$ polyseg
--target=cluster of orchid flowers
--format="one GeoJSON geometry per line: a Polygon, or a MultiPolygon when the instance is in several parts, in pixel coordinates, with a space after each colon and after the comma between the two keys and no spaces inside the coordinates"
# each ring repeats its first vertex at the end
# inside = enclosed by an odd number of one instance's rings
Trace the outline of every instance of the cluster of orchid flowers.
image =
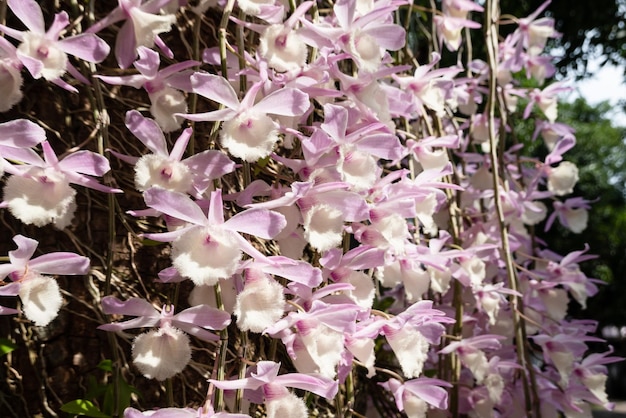
{"type": "MultiPolygon", "coordinates": [[[[442,0],[442,10],[433,11],[435,50],[425,65],[400,65],[408,33],[393,17],[412,6],[405,0],[338,0],[325,9],[308,0],[290,7],[275,0],[204,2],[192,7],[179,0],[119,0],[119,6],[84,32],[68,37],[69,15],[61,11],[46,32],[43,14],[35,0],[8,0],[9,9],[28,29],[23,32],[0,24],[0,30],[15,43],[0,37],[1,112],[21,101],[22,69],[72,92],[78,89],[61,78],[68,73],[81,83],[97,82],[146,90],[152,119],[132,108],[126,113],[125,126],[148,151],[137,157],[111,150],[109,154],[133,166],[135,186],[147,206],[129,211],[134,216],[162,217],[166,229],[142,237],[171,244],[171,266],[157,275],[163,284],[190,280],[194,286],[188,301],[156,309],[151,300],[103,297],[103,313],[137,317],[100,326],[105,331],[152,328],[133,339],[132,360],[144,377],[165,380],[181,372],[192,358],[191,337],[214,347],[233,319],[239,333],[257,333],[282,343],[295,372],[287,373],[277,358],[254,358],[244,377],[208,380],[217,390],[238,391],[252,404],[263,404],[268,417],[309,417],[306,402],[287,388],[301,389],[327,399],[350,396],[357,368],[368,378],[377,377],[408,417],[468,416],[473,417],[555,416],[590,417],[591,404],[611,408],[605,392],[606,364],[619,360],[608,354],[588,354],[585,341],[594,341],[595,323],[568,318],[569,299],[583,305],[597,290],[596,282],[582,274],[578,264],[590,258],[587,248],[564,256],[551,252],[529,229],[544,221],[547,230],[556,220],[576,234],[585,230],[590,202],[570,196],[579,177],[576,166],[562,157],[575,143],[574,130],[557,122],[557,94],[566,88],[558,83],[540,88],[556,71],[543,51],[548,39],[557,37],[552,18],[539,18],[549,0],[530,16],[516,21],[518,28],[498,44],[496,66],[478,58],[449,68],[440,67],[440,55],[460,50],[464,30],[482,27],[474,17],[485,10],[472,0],[442,0]],[[200,16],[210,7],[231,11],[234,5],[242,13],[231,21],[255,35],[259,44],[206,49],[201,61],[185,60],[161,68],[160,53],[171,61],[176,55],[160,36],[169,32],[181,7],[200,16]],[[507,114],[517,112],[537,118],[534,141],[542,137],[549,152],[543,161],[521,162],[521,147],[507,142],[507,114]],[[95,34],[121,21],[114,51],[120,69],[136,68],[123,75],[94,74],[91,82],[74,67],[66,55],[96,64],[106,59],[110,47],[95,34]],[[218,129],[212,149],[190,153],[191,128],[182,129],[186,122],[218,129]],[[488,115],[489,81],[496,79],[501,118],[488,115]],[[186,98],[194,93],[218,110],[190,114],[186,98]],[[243,180],[237,189],[223,178],[245,179],[255,164],[275,175],[243,180]],[[498,141],[506,143],[499,170],[489,153],[498,141]],[[535,80],[537,88],[524,90],[515,79],[521,75],[535,80]],[[395,359],[388,369],[376,364],[383,352],[395,359]],[[510,254],[502,254],[502,227],[510,243],[510,254]],[[180,132],[170,152],[165,134],[180,132]],[[389,298],[395,302],[383,311],[377,308],[389,298]],[[227,73],[206,71],[221,66],[227,73]]],[[[76,207],[74,184],[107,193],[122,193],[95,180],[111,169],[106,157],[83,149],[59,159],[39,126],[24,119],[0,124],[0,166],[6,174],[2,205],[24,224],[70,228],[76,207]],[[41,145],[43,159],[33,148],[41,145]]],[[[24,316],[42,327],[54,319],[63,303],[54,275],[89,274],[89,260],[73,253],[52,253],[33,258],[38,242],[18,234],[7,264],[0,265],[0,275],[10,281],[0,288],[0,296],[19,296],[24,316]]],[[[246,417],[242,410],[229,412],[209,398],[201,409],[165,408],[145,415],[175,417],[246,417]]],[[[125,417],[145,416],[141,411],[128,407],[125,417]]],[[[0,314],[18,313],[14,308],[0,308],[0,314]]]]}

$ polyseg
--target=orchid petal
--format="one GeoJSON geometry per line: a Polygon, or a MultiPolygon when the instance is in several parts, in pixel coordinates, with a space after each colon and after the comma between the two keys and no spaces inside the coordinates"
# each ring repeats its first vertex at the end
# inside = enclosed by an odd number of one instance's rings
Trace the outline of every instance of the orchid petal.
{"type": "Polygon", "coordinates": [[[125,123],[128,129],[147,147],[155,154],[164,156],[168,155],[167,145],[165,137],[161,129],[153,119],[146,118],[139,112],[135,110],[126,112],[125,123]]]}
{"type": "Polygon", "coordinates": [[[147,327],[152,327],[158,324],[159,320],[159,317],[149,317],[144,316],[136,318],[130,320],[116,323],[104,324],[97,327],[97,329],[114,332],[122,331],[128,329],[140,328],[147,327]]]}
{"type": "MultiPolygon", "coordinates": [[[[8,276],[10,274],[18,270],[20,268],[19,267],[12,263],[8,263],[4,264],[0,264],[0,280],[2,280],[8,276]]],[[[6,288],[6,284],[5,286],[0,286],[0,295],[3,295],[2,291],[6,288]]]]}
{"type": "Polygon", "coordinates": [[[265,383],[252,378],[243,378],[245,379],[227,380],[219,380],[209,379],[208,381],[218,388],[225,390],[232,390],[241,389],[256,390],[265,383]]]}
{"type": "Polygon", "coordinates": [[[272,361],[259,361],[256,366],[256,370],[250,373],[253,378],[257,380],[266,384],[274,382],[280,370],[280,364],[272,361]]]}
{"type": "Polygon", "coordinates": [[[19,290],[21,285],[21,283],[17,282],[13,282],[0,287],[0,296],[16,296],[19,294],[19,290]]]}
{"type": "Polygon", "coordinates": [[[126,14],[124,10],[120,7],[116,7],[112,12],[105,17],[88,28],[85,32],[90,33],[94,33],[98,32],[103,29],[126,18],[126,14]]]}
{"type": "Polygon", "coordinates": [[[52,252],[33,259],[28,263],[31,269],[40,273],[58,275],[83,275],[89,273],[90,263],[89,258],[68,252],[52,252]]]}
{"type": "Polygon", "coordinates": [[[442,380],[423,377],[417,379],[409,380],[404,383],[405,389],[434,407],[445,410],[448,406],[448,391],[443,387],[452,387],[452,385],[442,380]]]}
{"type": "Polygon", "coordinates": [[[132,65],[144,76],[149,79],[154,79],[157,75],[159,68],[160,63],[160,59],[158,53],[150,49],[143,46],[140,46],[137,50],[139,58],[132,65]]]}
{"type": "Polygon", "coordinates": [[[44,129],[35,123],[25,119],[18,119],[0,124],[0,143],[5,146],[22,147],[32,147],[42,142],[47,138],[44,129]]]}
{"type": "Polygon", "coordinates": [[[45,160],[47,164],[51,166],[55,166],[58,162],[58,158],[52,148],[49,142],[44,140],[41,144],[43,149],[44,157],[45,160]]]}
{"type": "Polygon", "coordinates": [[[339,24],[341,28],[347,31],[351,29],[354,18],[354,13],[356,9],[356,4],[355,0],[340,0],[335,3],[333,10],[339,24]]]}
{"type": "Polygon", "coordinates": [[[170,153],[170,159],[176,161],[180,161],[182,158],[186,149],[188,143],[191,137],[193,131],[192,128],[186,128],[179,137],[176,141],[172,150],[170,153]]]}
{"type": "Polygon", "coordinates": [[[123,301],[113,296],[105,296],[101,301],[104,314],[117,314],[135,316],[153,317],[158,318],[159,314],[157,310],[150,303],[144,299],[138,298],[133,298],[123,301]]]}
{"type": "MultiPolygon", "coordinates": [[[[4,33],[5,35],[10,37],[19,41],[23,41],[23,34],[24,32],[16,30],[5,25],[0,24],[0,32],[4,33]]],[[[8,52],[12,51],[16,51],[15,47],[7,41],[6,42],[2,41],[2,48],[8,52]],[[8,43],[12,46],[8,47],[11,49],[6,49],[7,45],[5,44],[8,43]]],[[[13,52],[14,54],[18,54],[20,52],[13,52]]]]}
{"type": "Polygon", "coordinates": [[[8,308],[3,306],[0,306],[0,315],[6,315],[17,314],[21,311],[12,308],[8,308]]]}
{"type": "Polygon", "coordinates": [[[147,81],[145,76],[141,74],[134,74],[136,75],[122,76],[112,76],[94,75],[94,77],[99,79],[110,85],[123,85],[130,86],[137,89],[141,88],[147,81]]]}
{"type": "Polygon", "coordinates": [[[241,232],[257,236],[266,239],[270,239],[279,234],[282,229],[286,226],[286,221],[284,216],[277,212],[264,209],[248,209],[233,216],[224,223],[224,227],[234,231],[241,232]]]}
{"type": "Polygon", "coordinates": [[[231,109],[228,108],[209,112],[193,114],[177,114],[174,116],[180,116],[186,119],[197,122],[208,121],[225,121],[231,119],[236,116],[236,112],[231,109]]]}
{"type": "Polygon", "coordinates": [[[42,61],[31,57],[22,53],[22,52],[18,50],[17,55],[20,61],[27,69],[34,78],[38,78],[42,77],[42,72],[44,65],[42,61]]]}
{"type": "Polygon", "coordinates": [[[109,149],[108,152],[117,158],[127,163],[132,165],[136,164],[140,157],[136,157],[125,155],[109,149]]]}
{"type": "Polygon", "coordinates": [[[150,233],[142,234],[142,237],[152,240],[162,242],[171,242],[175,240],[182,235],[189,229],[193,227],[198,227],[198,225],[192,225],[188,227],[161,233],[150,233]]]}
{"type": "Polygon", "coordinates": [[[231,109],[236,110],[239,108],[239,100],[235,91],[229,82],[221,76],[205,73],[195,73],[191,78],[192,87],[194,92],[209,99],[222,104],[231,109]]]}
{"type": "Polygon", "coordinates": [[[403,157],[404,150],[398,138],[394,135],[383,133],[369,135],[359,140],[356,145],[358,149],[364,151],[377,157],[394,161],[403,157]]]}
{"type": "Polygon", "coordinates": [[[40,5],[34,0],[8,0],[7,4],[19,20],[31,31],[37,33],[44,33],[45,29],[45,24],[43,15],[40,5]]]}
{"type": "Polygon", "coordinates": [[[102,62],[108,55],[110,51],[110,48],[107,43],[95,35],[87,33],[77,35],[59,41],[57,44],[62,51],[75,56],[86,61],[96,63],[102,62]]]}
{"type": "Polygon", "coordinates": [[[27,264],[33,255],[39,243],[35,240],[21,235],[17,235],[13,237],[13,241],[16,243],[18,248],[14,250],[8,252],[10,263],[18,267],[21,267],[27,264]]]}
{"type": "Polygon", "coordinates": [[[68,12],[62,11],[61,13],[55,14],[53,21],[51,25],[48,29],[46,33],[46,38],[53,40],[58,40],[59,37],[64,28],[68,26],[70,22],[68,12]]]}
{"type": "Polygon", "coordinates": [[[60,78],[55,78],[48,81],[50,82],[69,92],[74,93],[78,93],[78,91],[76,88],[60,78]]]}
{"type": "Polygon", "coordinates": [[[264,272],[286,278],[293,282],[300,283],[312,288],[319,286],[323,279],[321,270],[312,266],[307,262],[300,260],[293,260],[286,257],[279,256],[270,257],[272,264],[261,267],[264,272]]]}
{"type": "Polygon", "coordinates": [[[220,151],[210,150],[206,150],[184,160],[184,162],[192,171],[208,181],[219,178],[228,173],[232,172],[236,168],[236,164],[220,151]]]}
{"type": "Polygon", "coordinates": [[[74,172],[64,171],[64,174],[69,182],[75,184],[105,193],[123,193],[123,190],[106,186],[100,183],[96,180],[90,177],[84,175],[78,174],[74,172]]]}
{"type": "Polygon", "coordinates": [[[219,330],[223,329],[231,323],[231,317],[229,313],[207,305],[198,305],[191,308],[186,309],[173,317],[173,321],[181,323],[185,323],[212,330],[219,330]]]}
{"type": "Polygon", "coordinates": [[[400,49],[404,46],[406,38],[406,33],[403,27],[393,24],[381,24],[374,27],[363,30],[363,32],[373,37],[380,47],[388,50],[395,51],[400,49]]]}
{"type": "Polygon", "coordinates": [[[192,86],[190,76],[194,73],[190,71],[183,71],[192,67],[201,65],[199,61],[187,60],[185,61],[173,64],[159,71],[157,76],[161,79],[167,79],[168,84],[175,88],[187,91],[192,91],[192,86]],[[174,78],[178,76],[183,76],[180,80],[174,78]],[[182,83],[184,78],[187,82],[182,83]]]}
{"type": "Polygon", "coordinates": [[[218,190],[211,192],[210,200],[208,210],[208,215],[207,217],[210,224],[224,224],[223,202],[221,189],[218,190]]]}
{"type": "Polygon", "coordinates": [[[71,171],[84,174],[98,176],[102,176],[111,169],[108,160],[103,156],[90,151],[79,151],[69,155],[59,162],[59,167],[64,171],[71,171]]]}
{"type": "Polygon", "coordinates": [[[304,390],[314,393],[327,399],[333,399],[338,391],[338,382],[324,377],[320,375],[296,373],[291,373],[289,374],[281,375],[275,378],[273,383],[304,390]]]}
{"type": "Polygon", "coordinates": [[[178,219],[197,225],[206,225],[206,218],[201,208],[185,194],[154,187],[144,192],[144,198],[146,205],[163,213],[178,219]]]}
{"type": "Polygon", "coordinates": [[[126,21],[120,29],[117,35],[115,49],[115,55],[120,68],[127,68],[134,62],[136,55],[136,44],[134,30],[131,21],[126,21]]]}
{"type": "Polygon", "coordinates": [[[324,107],[324,121],[320,126],[325,132],[329,134],[332,139],[339,143],[344,142],[345,134],[347,129],[348,117],[348,112],[346,108],[331,104],[326,104],[324,107]]]}
{"type": "Polygon", "coordinates": [[[186,323],[175,321],[171,321],[175,326],[186,332],[186,333],[204,341],[217,341],[221,338],[211,332],[196,326],[186,323]]]}
{"type": "Polygon", "coordinates": [[[310,108],[309,95],[297,89],[289,88],[284,88],[274,91],[265,97],[255,105],[253,107],[254,110],[259,112],[264,113],[288,116],[299,116],[303,114],[310,108]]]}

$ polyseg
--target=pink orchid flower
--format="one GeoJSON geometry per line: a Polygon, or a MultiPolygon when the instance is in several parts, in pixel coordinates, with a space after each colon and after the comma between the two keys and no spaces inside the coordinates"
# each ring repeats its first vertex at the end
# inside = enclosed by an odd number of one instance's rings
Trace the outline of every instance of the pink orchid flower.
{"type": "Polygon", "coordinates": [[[341,0],[336,2],[333,8],[336,21],[317,24],[301,19],[305,29],[302,33],[308,43],[320,48],[325,46],[343,51],[348,58],[352,58],[360,69],[366,72],[375,72],[381,66],[387,50],[397,51],[404,46],[406,35],[404,28],[393,23],[389,17],[405,1],[378,2],[374,9],[363,15],[358,14],[356,0],[341,0]]]}
{"type": "Polygon", "coordinates": [[[171,407],[142,412],[132,407],[129,407],[124,410],[123,418],[142,418],[148,416],[154,418],[250,418],[250,416],[246,414],[240,414],[221,412],[216,413],[212,407],[206,408],[200,407],[199,409],[185,408],[175,408],[171,407]]]}
{"type": "Polygon", "coordinates": [[[117,157],[135,166],[135,185],[138,190],[143,192],[153,187],[157,187],[182,193],[188,193],[198,198],[210,187],[212,181],[234,170],[236,165],[225,155],[221,152],[213,150],[206,150],[185,159],[182,158],[192,132],[191,128],[185,129],[176,141],[170,153],[167,149],[167,142],[163,132],[155,121],[144,117],[136,110],[127,111],[125,123],[127,127],[152,153],[145,154],[139,158],[127,156],[111,151],[117,157]]]}
{"type": "Polygon", "coordinates": [[[109,76],[95,75],[100,79],[109,84],[116,85],[127,85],[136,88],[143,88],[148,94],[151,104],[150,111],[164,132],[170,132],[180,128],[183,118],[174,114],[187,112],[187,105],[185,97],[182,91],[191,91],[192,88],[190,78],[192,71],[188,69],[201,63],[189,60],[174,64],[159,70],[160,60],[158,53],[141,45],[137,50],[140,57],[133,64],[140,74],[125,76],[109,76]]]}
{"type": "Polygon", "coordinates": [[[36,153],[30,148],[46,140],[45,131],[39,125],[25,119],[18,119],[3,123],[0,123],[0,176],[4,170],[14,175],[20,171],[7,162],[6,158],[17,161],[31,161],[39,159],[36,153]]]}
{"type": "Polygon", "coordinates": [[[564,202],[558,201],[554,201],[553,204],[554,210],[547,220],[544,230],[547,231],[551,228],[554,222],[557,218],[562,225],[574,233],[581,233],[586,229],[589,216],[588,210],[592,208],[590,204],[592,202],[579,197],[566,199],[564,202]]]}
{"type": "Polygon", "coordinates": [[[339,172],[340,180],[350,184],[356,191],[370,188],[380,176],[382,170],[377,163],[377,159],[397,160],[401,157],[403,150],[398,138],[389,132],[385,125],[378,122],[355,125],[356,121],[349,117],[349,110],[341,106],[326,104],[324,108],[324,121],[314,133],[309,140],[303,141],[302,145],[305,158],[308,164],[317,168],[328,166],[335,168],[339,172]]]}
{"type": "Polygon", "coordinates": [[[571,90],[571,88],[564,85],[564,82],[556,82],[541,90],[535,89],[529,93],[529,102],[524,111],[523,118],[528,118],[533,107],[535,104],[540,109],[548,121],[554,123],[558,115],[558,102],[557,104],[558,94],[571,90]]]}
{"type": "Polygon", "coordinates": [[[149,234],[144,234],[148,238],[160,241],[174,241],[172,245],[172,255],[173,265],[183,277],[189,278],[197,285],[215,285],[219,279],[226,279],[236,272],[242,257],[242,251],[257,259],[265,259],[264,255],[254,248],[239,232],[250,234],[265,239],[272,239],[285,225],[285,219],[281,214],[264,209],[249,209],[239,213],[225,221],[224,216],[221,190],[212,192],[207,216],[198,204],[185,195],[159,188],[152,188],[144,192],[145,203],[150,207],[164,214],[189,223],[185,226],[172,232],[149,234]]]}
{"type": "Polygon", "coordinates": [[[279,139],[278,134],[278,124],[268,114],[287,116],[301,116],[310,108],[309,97],[306,93],[296,89],[287,87],[274,91],[255,103],[257,95],[264,84],[262,81],[252,85],[240,103],[235,91],[230,83],[222,77],[204,73],[197,73],[191,76],[193,91],[202,96],[224,105],[225,109],[199,114],[186,114],[180,115],[192,121],[223,121],[220,136],[221,145],[229,150],[232,155],[245,161],[254,162],[269,155],[279,139]]]}
{"type": "Polygon", "coordinates": [[[115,49],[115,54],[120,68],[128,68],[133,62],[137,55],[137,50],[140,46],[151,48],[156,44],[166,57],[173,58],[173,53],[162,40],[159,36],[160,33],[168,32],[176,20],[175,14],[159,15],[160,10],[166,6],[172,0],[150,0],[143,2],[139,0],[118,0],[118,5],[111,13],[88,29],[87,33],[95,33],[115,23],[125,20],[117,35],[115,49]]]}
{"type": "Polygon", "coordinates": [[[85,33],[59,40],[60,33],[70,24],[68,15],[65,11],[55,15],[55,19],[50,28],[46,32],[42,10],[36,0],[8,0],[8,5],[15,15],[27,27],[28,31],[19,31],[0,24],[0,29],[7,35],[21,42],[17,50],[17,56],[34,78],[42,77],[54,83],[67,90],[76,92],[76,89],[60,79],[67,71],[83,82],[89,83],[68,60],[67,54],[73,55],[86,61],[97,63],[105,59],[110,50],[108,44],[93,34],[85,33]]]}
{"type": "Polygon", "coordinates": [[[426,404],[430,405],[436,408],[444,410],[448,409],[448,391],[444,388],[452,388],[451,384],[443,380],[425,377],[408,380],[402,383],[394,377],[383,383],[378,383],[383,387],[393,393],[395,399],[396,405],[400,411],[406,411],[408,416],[420,416],[420,411],[425,412],[427,408],[426,404]]]}
{"type": "Polygon", "coordinates": [[[23,82],[21,71],[23,65],[17,54],[17,48],[4,37],[0,37],[0,112],[4,112],[9,110],[16,104],[20,102],[23,96],[21,89],[23,82]]]}
{"type": "Polygon", "coordinates": [[[220,338],[211,331],[224,329],[230,322],[230,314],[221,310],[205,305],[198,305],[175,314],[173,305],[165,305],[160,312],[147,301],[139,298],[132,298],[126,301],[122,301],[112,296],[108,296],[102,299],[103,313],[138,316],[134,318],[123,322],[100,325],[98,329],[116,332],[127,329],[145,327],[157,327],[159,328],[137,336],[134,341],[132,350],[133,362],[145,377],[160,380],[164,380],[182,371],[191,358],[191,351],[189,339],[186,334],[192,335],[204,341],[216,341],[220,338]]]}
{"type": "MultiPolygon", "coordinates": [[[[304,306],[311,307],[307,312],[292,311],[285,317],[266,329],[266,333],[280,337],[285,345],[297,369],[302,372],[314,372],[330,379],[335,377],[337,373],[336,369],[342,360],[344,355],[345,336],[353,334],[356,329],[356,318],[362,310],[358,305],[351,303],[330,303],[320,300],[321,297],[328,296],[335,291],[352,286],[341,283],[326,286],[313,295],[314,300],[304,306]]],[[[296,299],[296,303],[304,301],[296,299]]]]}
{"type": "Polygon", "coordinates": [[[22,155],[23,159],[26,164],[14,167],[18,171],[5,182],[3,207],[8,207],[12,214],[26,224],[41,226],[52,223],[59,229],[63,229],[71,223],[76,206],[75,199],[76,192],[69,184],[77,184],[106,193],[122,193],[122,190],[108,187],[97,182],[92,176],[103,176],[110,168],[107,158],[93,152],[84,150],[73,153],[60,160],[54,152],[47,140],[42,143],[44,158],[35,155],[22,155]]]}
{"type": "MultiPolygon", "coordinates": [[[[83,275],[88,273],[90,262],[87,257],[67,252],[54,252],[32,258],[38,245],[37,241],[17,234],[13,239],[18,248],[8,253],[10,262],[6,264],[0,264],[0,278],[9,277],[12,282],[0,287],[0,296],[19,296],[22,302],[24,314],[38,326],[44,326],[51,322],[57,315],[63,301],[58,284],[53,278],[43,275],[83,275]]],[[[9,314],[19,312],[13,309],[0,307],[0,314],[9,314]]]]}
{"type": "Polygon", "coordinates": [[[453,319],[445,316],[444,312],[432,308],[434,302],[427,300],[423,300],[413,304],[403,312],[391,319],[383,322],[381,329],[400,364],[403,374],[409,378],[415,378],[422,374],[423,368],[428,356],[430,346],[438,344],[445,331],[444,324],[453,323],[453,319]]]}
{"type": "Polygon", "coordinates": [[[209,331],[221,330],[230,323],[230,314],[207,305],[198,305],[175,314],[172,305],[166,306],[160,311],[147,301],[140,298],[133,298],[122,301],[110,295],[102,299],[103,312],[107,314],[129,315],[138,317],[126,321],[101,325],[98,329],[115,332],[137,328],[174,326],[204,341],[216,341],[220,338],[209,331]]]}
{"type": "Polygon", "coordinates": [[[279,375],[280,363],[276,363],[272,361],[261,361],[253,368],[249,369],[248,373],[248,377],[241,379],[222,381],[211,379],[208,381],[220,389],[228,390],[245,389],[245,396],[250,397],[253,402],[258,403],[266,402],[270,401],[274,398],[279,387],[290,387],[308,391],[328,399],[332,399],[336,394],[338,390],[338,383],[331,379],[312,373],[307,374],[301,373],[291,373],[279,375]],[[261,389],[261,392],[253,393],[261,389]]]}

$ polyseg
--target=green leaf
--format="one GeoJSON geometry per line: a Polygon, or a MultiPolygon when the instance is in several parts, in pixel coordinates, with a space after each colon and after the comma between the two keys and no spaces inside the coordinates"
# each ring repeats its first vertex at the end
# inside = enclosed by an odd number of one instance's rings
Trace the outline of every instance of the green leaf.
{"type": "Polygon", "coordinates": [[[10,340],[5,338],[0,338],[0,356],[3,356],[16,349],[17,345],[10,340]]]}
{"type": "MultiPolygon", "coordinates": [[[[87,389],[85,395],[84,394],[85,399],[99,399],[106,393],[107,389],[107,385],[99,383],[93,375],[87,375],[87,389]]],[[[107,412],[105,408],[103,408],[104,412],[107,412]]]]}
{"type": "MultiPolygon", "coordinates": [[[[117,411],[122,411],[129,407],[131,403],[132,394],[136,394],[141,399],[141,393],[134,387],[128,383],[121,377],[118,381],[117,411]]],[[[104,412],[112,414],[114,409],[115,402],[114,395],[114,387],[113,383],[108,384],[104,393],[102,408],[104,412]]]]}
{"type": "Polygon", "coordinates": [[[87,400],[78,399],[64,404],[61,408],[61,410],[70,414],[79,415],[97,418],[110,418],[110,416],[103,413],[91,402],[87,400]]]}
{"type": "Polygon", "coordinates": [[[110,372],[114,371],[113,370],[112,360],[108,359],[104,359],[106,360],[103,360],[96,366],[100,369],[104,371],[110,372]]]}

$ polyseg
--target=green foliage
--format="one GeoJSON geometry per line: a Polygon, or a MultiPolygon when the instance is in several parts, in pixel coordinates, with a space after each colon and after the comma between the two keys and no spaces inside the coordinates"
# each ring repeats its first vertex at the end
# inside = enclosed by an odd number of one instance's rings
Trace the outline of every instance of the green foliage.
{"type": "Polygon", "coordinates": [[[78,400],[71,401],[65,404],[61,407],[61,410],[70,414],[98,418],[108,418],[111,416],[101,412],[93,403],[87,400],[77,399],[78,400]]]}
{"type": "Polygon", "coordinates": [[[10,340],[6,338],[0,338],[0,357],[5,355],[11,352],[17,348],[16,344],[10,340]]]}
{"type": "MultiPolygon", "coordinates": [[[[79,415],[98,418],[111,417],[117,412],[122,411],[130,406],[132,395],[141,395],[138,391],[121,377],[117,377],[110,376],[112,381],[103,383],[97,380],[94,375],[87,376],[87,390],[83,399],[78,399],[67,403],[62,406],[61,410],[74,415],[79,415]],[[115,403],[116,395],[115,390],[117,390],[117,404],[115,403]]],[[[98,364],[97,368],[107,373],[115,376],[113,364],[111,360],[105,359],[98,364]]]]}

